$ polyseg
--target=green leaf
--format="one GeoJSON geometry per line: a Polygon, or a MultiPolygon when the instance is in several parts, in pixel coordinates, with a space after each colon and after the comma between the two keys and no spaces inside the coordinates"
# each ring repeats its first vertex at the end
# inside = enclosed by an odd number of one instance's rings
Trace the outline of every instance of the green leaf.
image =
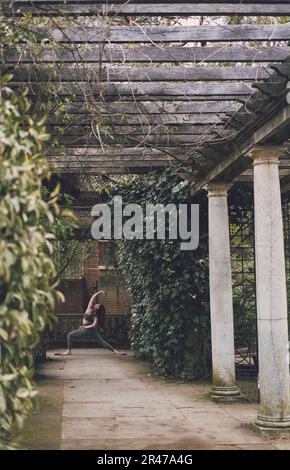
{"type": "Polygon", "coordinates": [[[4,341],[8,341],[8,339],[9,337],[7,332],[2,328],[0,328],[0,339],[1,337],[4,341]]]}
{"type": "Polygon", "coordinates": [[[25,388],[21,388],[16,391],[16,396],[19,398],[26,398],[30,396],[30,391],[25,388]]]}

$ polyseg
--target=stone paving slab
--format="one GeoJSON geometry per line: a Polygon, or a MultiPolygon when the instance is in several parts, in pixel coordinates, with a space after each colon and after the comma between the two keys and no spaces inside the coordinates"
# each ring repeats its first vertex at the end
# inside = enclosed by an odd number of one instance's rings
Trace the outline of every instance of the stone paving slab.
{"type": "Polygon", "coordinates": [[[137,416],[120,417],[116,416],[114,417],[90,418],[64,418],[63,422],[62,435],[62,439],[73,439],[77,438],[87,439],[101,435],[104,440],[105,437],[117,439],[119,437],[135,440],[133,438],[141,438],[145,439],[149,437],[161,440],[166,436],[166,438],[174,439],[177,435],[188,436],[192,436],[192,426],[179,416],[161,416],[147,417],[137,416]]]}
{"type": "Polygon", "coordinates": [[[290,450],[290,440],[287,439],[288,442],[284,441],[276,442],[274,443],[275,447],[279,450],[290,450]]]}
{"type": "Polygon", "coordinates": [[[134,360],[132,354],[117,357],[109,351],[98,349],[76,349],[70,357],[55,359],[54,350],[49,353],[50,360],[38,371],[45,376],[47,381],[61,381],[63,398],[62,409],[62,422],[60,444],[60,449],[76,449],[87,450],[91,449],[118,450],[124,449],[191,450],[201,449],[256,450],[290,449],[290,439],[275,439],[255,433],[250,427],[257,415],[257,406],[253,404],[214,404],[208,397],[210,383],[187,383],[170,381],[155,375],[147,364],[134,360]]]}
{"type": "MultiPolygon", "coordinates": [[[[132,389],[130,390],[130,385],[120,383],[115,380],[108,380],[101,379],[97,380],[70,380],[64,382],[64,401],[91,402],[93,403],[104,399],[113,401],[111,400],[125,401],[125,403],[132,402],[138,403],[143,399],[145,399],[144,395],[146,391],[152,391],[149,386],[132,389]]],[[[161,393],[160,395],[157,391],[154,395],[154,401],[158,398],[160,403],[164,400],[161,393]]],[[[150,396],[145,398],[151,401],[150,396]]]]}
{"type": "Polygon", "coordinates": [[[242,445],[237,445],[238,449],[245,450],[278,450],[273,444],[269,443],[259,443],[261,444],[256,444],[248,445],[250,444],[242,445]]]}
{"type": "MultiPolygon", "coordinates": [[[[126,449],[133,450],[211,450],[215,449],[208,440],[200,438],[201,437],[191,435],[190,437],[177,438],[175,435],[174,439],[167,439],[165,438],[156,442],[156,438],[146,437],[146,441],[142,438],[127,439],[119,436],[116,440],[109,437],[105,439],[100,438],[83,440],[62,440],[61,450],[122,450],[126,449]]],[[[236,450],[240,450],[237,447],[236,450]]]]}
{"type": "Polygon", "coordinates": [[[245,403],[241,404],[239,403],[233,403],[229,405],[225,404],[221,404],[220,407],[223,412],[225,412],[231,416],[242,422],[254,422],[257,416],[258,410],[258,405],[251,404],[245,403]]]}
{"type": "Polygon", "coordinates": [[[180,413],[174,407],[166,406],[160,407],[153,403],[150,407],[150,403],[145,404],[140,401],[139,406],[126,403],[122,406],[115,402],[104,402],[92,403],[82,403],[81,406],[75,406],[75,404],[68,403],[64,403],[63,408],[63,416],[66,417],[92,418],[107,417],[160,417],[180,416],[180,413]]]}
{"type": "Polygon", "coordinates": [[[37,386],[39,393],[39,401],[38,406],[28,417],[25,421],[23,429],[13,437],[13,442],[18,448],[28,450],[56,450],[60,449],[62,429],[62,383],[58,380],[50,380],[37,378],[37,386]]]}

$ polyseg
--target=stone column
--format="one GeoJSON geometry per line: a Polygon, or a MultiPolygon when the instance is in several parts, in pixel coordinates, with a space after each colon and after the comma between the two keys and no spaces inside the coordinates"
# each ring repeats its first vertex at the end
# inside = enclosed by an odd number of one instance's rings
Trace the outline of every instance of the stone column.
{"type": "Polygon", "coordinates": [[[210,288],[210,304],[212,348],[213,385],[210,394],[214,399],[224,401],[231,401],[240,396],[240,392],[235,383],[234,331],[233,322],[232,284],[231,269],[231,263],[228,214],[227,195],[228,185],[217,183],[207,185],[209,204],[209,266],[210,288]]]}
{"type": "Polygon", "coordinates": [[[255,240],[256,266],[256,287],[258,331],[260,402],[258,418],[256,424],[262,428],[290,428],[289,378],[287,300],[283,232],[280,185],[278,167],[278,158],[284,149],[274,146],[267,145],[254,147],[249,154],[254,161],[255,240]]]}

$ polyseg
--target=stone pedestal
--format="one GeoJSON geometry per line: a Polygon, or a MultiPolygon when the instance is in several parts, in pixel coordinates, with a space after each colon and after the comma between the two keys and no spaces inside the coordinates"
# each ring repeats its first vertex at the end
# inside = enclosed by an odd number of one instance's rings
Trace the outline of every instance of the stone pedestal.
{"type": "Polygon", "coordinates": [[[209,202],[209,265],[210,287],[210,302],[212,350],[213,386],[210,393],[214,400],[231,401],[241,396],[239,389],[235,385],[234,337],[233,318],[232,287],[229,229],[227,198],[227,192],[228,186],[224,184],[211,184],[207,186],[209,202]]]}
{"type": "Polygon", "coordinates": [[[256,146],[249,154],[254,161],[255,236],[256,268],[256,282],[257,304],[259,364],[260,404],[256,425],[263,429],[285,429],[290,427],[289,377],[287,301],[283,234],[280,185],[278,169],[278,158],[281,153],[281,147],[267,146],[256,146]]]}

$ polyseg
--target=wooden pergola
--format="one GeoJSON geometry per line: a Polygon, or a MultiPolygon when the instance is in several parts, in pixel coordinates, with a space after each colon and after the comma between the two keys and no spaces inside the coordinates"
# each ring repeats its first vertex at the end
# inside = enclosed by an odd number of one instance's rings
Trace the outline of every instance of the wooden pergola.
{"type": "Polygon", "coordinates": [[[197,193],[207,185],[209,200],[209,249],[214,398],[235,400],[239,396],[234,377],[234,356],[231,274],[226,189],[236,181],[254,181],[255,197],[255,234],[261,404],[257,424],[263,428],[290,428],[289,369],[286,354],[288,339],[284,257],[279,175],[283,192],[290,190],[290,102],[287,98],[290,78],[290,1],[238,1],[165,3],[142,1],[113,2],[61,0],[16,0],[12,6],[4,0],[4,14],[17,20],[24,14],[47,19],[32,28],[40,45],[28,50],[8,51],[5,57],[5,69],[14,71],[13,87],[28,84],[32,101],[39,102],[42,88],[47,83],[62,100],[69,98],[60,113],[49,112],[48,128],[52,135],[57,137],[62,151],[58,154],[56,146],[48,150],[48,160],[65,174],[98,175],[104,171],[110,174],[142,173],[180,163],[190,171],[193,192],[197,193]],[[275,24],[274,17],[285,17],[285,24],[275,24]],[[266,23],[255,23],[255,17],[267,17],[266,23]],[[223,22],[223,16],[232,16],[232,22],[223,22]],[[251,22],[244,22],[243,17],[251,17],[251,22]],[[58,47],[50,47],[50,40],[58,47]]]}
{"type": "MultiPolygon", "coordinates": [[[[10,54],[6,59],[6,65],[18,63],[14,73],[14,81],[30,83],[31,90],[37,95],[40,87],[49,80],[61,97],[74,97],[66,112],[71,115],[69,125],[63,123],[61,117],[51,116],[48,123],[52,135],[59,134],[60,125],[65,126],[59,141],[65,148],[62,156],[56,156],[54,151],[49,157],[52,163],[68,173],[94,174],[104,171],[108,173],[140,173],[180,162],[188,163],[194,171],[197,190],[213,179],[226,176],[232,178],[251,166],[250,160],[243,157],[252,145],[270,141],[280,143],[287,132],[289,118],[286,98],[290,67],[287,61],[290,49],[287,42],[290,38],[289,24],[219,24],[219,17],[224,15],[247,16],[290,16],[290,2],[199,2],[173,3],[74,1],[18,1],[9,9],[8,2],[4,2],[6,13],[18,17],[29,11],[32,15],[51,18],[51,24],[34,27],[40,41],[47,37],[58,42],[58,50],[43,47],[39,56],[32,51],[10,54]],[[171,25],[146,24],[146,17],[180,17],[180,11],[185,19],[181,24],[171,25]],[[97,112],[110,130],[106,134],[91,128],[97,112]],[[199,25],[201,16],[211,17],[211,24],[199,25]],[[62,27],[56,22],[60,18],[65,21],[62,27]],[[88,100],[94,105],[87,107],[83,100],[88,100]]],[[[289,159],[286,151],[281,168],[281,174],[287,183],[289,159]]]]}

